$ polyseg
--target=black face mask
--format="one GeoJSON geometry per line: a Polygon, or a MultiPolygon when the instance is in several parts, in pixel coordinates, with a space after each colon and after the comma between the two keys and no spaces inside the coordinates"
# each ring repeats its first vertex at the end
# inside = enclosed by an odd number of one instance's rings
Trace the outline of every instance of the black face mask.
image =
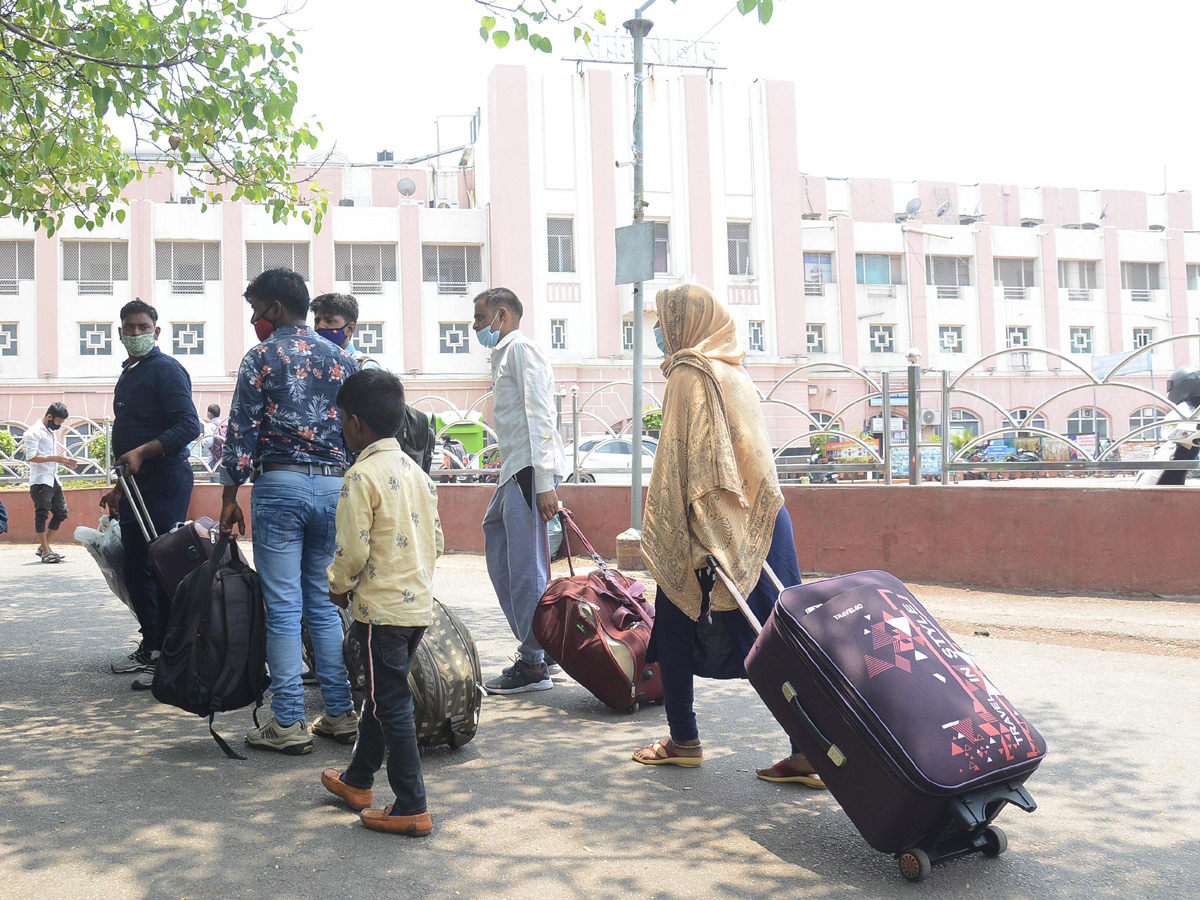
{"type": "Polygon", "coordinates": [[[45,422],[47,428],[52,431],[60,430],[62,424],[56,423],[52,420],[45,422]]]}

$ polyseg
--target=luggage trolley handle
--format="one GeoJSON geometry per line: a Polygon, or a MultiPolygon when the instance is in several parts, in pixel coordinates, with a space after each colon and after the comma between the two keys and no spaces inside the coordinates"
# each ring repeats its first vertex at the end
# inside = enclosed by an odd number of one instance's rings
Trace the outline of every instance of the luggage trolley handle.
{"type": "Polygon", "coordinates": [[[126,476],[124,466],[117,466],[115,470],[118,483],[129,503],[130,508],[147,544],[159,537],[144,501],[139,488],[133,475],[126,476]]]}

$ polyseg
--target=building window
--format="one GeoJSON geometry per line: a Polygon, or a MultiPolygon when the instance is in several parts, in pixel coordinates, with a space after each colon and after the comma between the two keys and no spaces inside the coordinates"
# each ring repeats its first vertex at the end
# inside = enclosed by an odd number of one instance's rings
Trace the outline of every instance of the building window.
{"type": "Polygon", "coordinates": [[[1097,434],[1100,439],[1108,438],[1108,421],[1106,416],[1090,406],[1076,410],[1067,417],[1067,436],[1072,438],[1082,434],[1097,434]]]}
{"type": "Polygon", "coordinates": [[[112,341],[113,327],[111,323],[79,323],[79,351],[81,356],[107,356],[112,355],[112,341]]]}
{"type": "Polygon", "coordinates": [[[252,280],[263,272],[271,269],[283,267],[293,270],[306,281],[310,281],[309,244],[305,242],[246,242],[247,262],[247,279],[252,280]]]}
{"type": "Polygon", "coordinates": [[[1155,338],[1155,329],[1151,327],[1135,327],[1133,330],[1133,349],[1139,349],[1143,348],[1154,342],[1155,338]]]}
{"type": "Polygon", "coordinates": [[[871,324],[869,330],[870,353],[895,353],[895,325],[879,325],[871,324]]]}
{"type": "MultiPolygon", "coordinates": [[[[1020,426],[1045,430],[1047,426],[1047,419],[1040,414],[1030,419],[1031,408],[1012,410],[1011,419],[1020,426]]],[[[1033,436],[1029,431],[1007,432],[1002,436],[1006,439],[1025,438],[1033,436]]]]}
{"type": "Polygon", "coordinates": [[[750,222],[727,222],[727,232],[728,269],[729,275],[749,277],[754,275],[751,251],[750,222]]]}
{"type": "Polygon", "coordinates": [[[396,245],[391,243],[372,244],[368,243],[336,243],[334,249],[334,281],[349,282],[352,293],[365,295],[382,294],[384,282],[397,282],[396,245]]]}
{"type": "Polygon", "coordinates": [[[1030,338],[1030,328],[1027,326],[1009,326],[1007,329],[1007,347],[1011,349],[1028,347],[1030,338]]]}
{"type": "Polygon", "coordinates": [[[654,275],[666,274],[670,273],[670,261],[669,222],[654,222],[654,275]]]}
{"type": "Polygon", "coordinates": [[[963,339],[963,326],[939,326],[939,346],[943,352],[960,354],[964,352],[963,339]]]}
{"type": "Polygon", "coordinates": [[[469,341],[471,328],[469,323],[457,322],[449,323],[443,322],[438,324],[440,329],[439,344],[439,352],[445,354],[468,354],[470,349],[469,341]]]}
{"type": "Polygon", "coordinates": [[[0,323],[0,356],[14,356],[18,355],[18,323],[0,323]]]}
{"type": "Polygon", "coordinates": [[[1089,354],[1093,353],[1093,329],[1089,326],[1077,326],[1070,328],[1069,332],[1070,340],[1070,352],[1077,354],[1089,354]]]}
{"type": "Polygon", "coordinates": [[[1200,291],[1200,265],[1192,264],[1186,265],[1187,290],[1192,291],[1200,291]]]}
{"type": "MultiPolygon", "coordinates": [[[[1151,425],[1164,418],[1164,412],[1152,406],[1148,406],[1137,410],[1129,416],[1129,429],[1133,431],[1139,428],[1151,425]]],[[[1155,428],[1136,437],[1140,440],[1152,440],[1156,441],[1161,439],[1161,429],[1155,428]]]]}
{"type": "Polygon", "coordinates": [[[467,294],[469,284],[479,283],[483,280],[481,247],[477,245],[443,245],[427,244],[422,247],[423,257],[423,281],[427,283],[437,282],[439,294],[463,296],[467,294]]]}
{"type": "Polygon", "coordinates": [[[899,255],[873,254],[861,254],[856,254],[856,280],[858,284],[867,285],[898,285],[903,283],[902,260],[899,255]]]}
{"type": "Polygon", "coordinates": [[[221,280],[220,251],[220,242],[164,241],[155,241],[156,269],[156,280],[170,280],[172,294],[204,294],[205,282],[221,280]]]}
{"type": "Polygon", "coordinates": [[[566,329],[567,323],[565,319],[550,319],[550,328],[551,340],[550,345],[552,350],[563,350],[567,349],[566,336],[566,329]]]}
{"type": "Polygon", "coordinates": [[[1097,262],[1093,260],[1058,260],[1058,274],[1059,286],[1068,290],[1069,299],[1085,300],[1090,299],[1090,291],[1099,288],[1097,269],[1097,262]]]}
{"type": "Polygon", "coordinates": [[[204,323],[175,323],[171,326],[173,330],[172,351],[173,355],[202,355],[204,351],[204,323]]]}
{"type": "Polygon", "coordinates": [[[573,246],[573,220],[569,218],[547,218],[547,229],[548,271],[556,273],[570,273],[576,271],[573,246]]]}
{"type": "Polygon", "coordinates": [[[622,327],[622,346],[624,351],[629,352],[633,350],[634,342],[634,329],[632,321],[624,321],[622,327]]]}
{"type": "Polygon", "coordinates": [[[358,322],[352,341],[356,351],[366,355],[384,354],[384,322],[358,322]]]}
{"type": "Polygon", "coordinates": [[[765,353],[765,321],[753,320],[748,322],[748,352],[753,353],[765,353]]]}
{"type": "Polygon", "coordinates": [[[1035,286],[1035,259],[1005,258],[994,258],[994,284],[998,286],[1016,288],[1026,288],[1035,286]]]}
{"type": "Polygon", "coordinates": [[[818,354],[826,352],[825,343],[825,325],[809,323],[806,327],[807,350],[809,354],[818,354]]]}
{"type": "Polygon", "coordinates": [[[971,285],[971,261],[969,257],[940,256],[928,255],[926,259],[926,279],[928,285],[935,286],[937,299],[957,299],[962,297],[962,288],[971,285]]]}
{"type": "Polygon", "coordinates": [[[78,283],[78,294],[112,295],[114,281],[128,281],[128,241],[96,241],[64,240],[62,244],[63,250],[63,281],[78,283]]]}
{"type": "Polygon", "coordinates": [[[950,435],[966,434],[969,438],[981,433],[980,420],[972,411],[964,409],[950,409],[949,413],[950,435]]]}
{"type": "Polygon", "coordinates": [[[833,253],[817,252],[803,254],[804,267],[805,291],[805,296],[825,296],[825,285],[834,283],[834,272],[832,263],[833,253]]]}
{"type": "Polygon", "coordinates": [[[34,276],[34,242],[26,240],[0,241],[0,295],[17,295],[20,280],[32,280],[34,276]]]}
{"type": "Polygon", "coordinates": [[[1161,265],[1157,263],[1121,262],[1122,289],[1131,291],[1131,299],[1137,301],[1149,301],[1151,297],[1149,292],[1159,290],[1160,286],[1159,278],[1161,265]]]}

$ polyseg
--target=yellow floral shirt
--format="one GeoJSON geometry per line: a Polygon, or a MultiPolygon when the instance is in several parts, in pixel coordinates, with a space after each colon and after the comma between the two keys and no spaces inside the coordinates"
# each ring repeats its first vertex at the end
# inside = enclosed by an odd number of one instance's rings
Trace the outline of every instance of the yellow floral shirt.
{"type": "Polygon", "coordinates": [[[393,437],[371,443],[345,475],[336,515],[336,547],[333,560],[327,571],[331,593],[353,592],[350,610],[355,620],[377,625],[428,626],[432,612],[432,581],[435,562],[445,547],[438,513],[437,490],[430,478],[410,459],[393,437]]]}

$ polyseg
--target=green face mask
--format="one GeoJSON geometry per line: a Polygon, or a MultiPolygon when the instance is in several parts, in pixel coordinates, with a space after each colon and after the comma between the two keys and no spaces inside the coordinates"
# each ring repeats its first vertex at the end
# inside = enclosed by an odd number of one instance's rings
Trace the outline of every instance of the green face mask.
{"type": "Polygon", "coordinates": [[[120,335],[120,341],[130,356],[137,358],[143,357],[149,353],[154,347],[156,339],[153,333],[130,336],[126,335],[120,335]]]}

